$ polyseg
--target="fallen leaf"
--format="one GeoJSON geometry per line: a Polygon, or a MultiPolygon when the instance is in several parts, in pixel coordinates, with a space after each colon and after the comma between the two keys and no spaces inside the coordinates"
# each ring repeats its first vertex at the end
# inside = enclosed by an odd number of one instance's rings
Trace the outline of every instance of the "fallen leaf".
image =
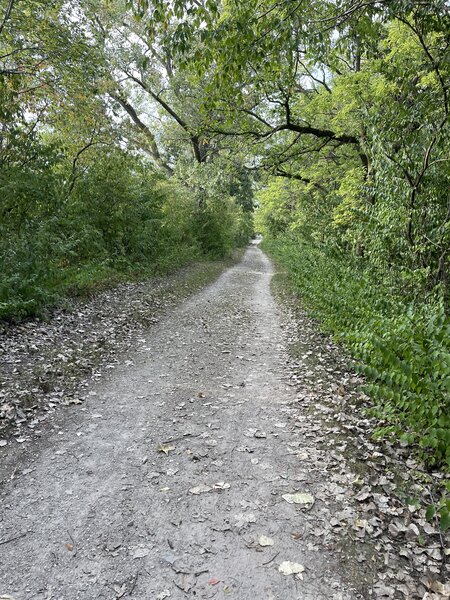
{"type": "Polygon", "coordinates": [[[72,552],[73,550],[73,544],[71,543],[66,543],[66,547],[68,551],[72,552]]]}
{"type": "Polygon", "coordinates": [[[292,574],[299,575],[304,572],[305,569],[303,565],[289,561],[285,561],[280,564],[278,569],[280,573],[287,576],[292,574]]]}
{"type": "Polygon", "coordinates": [[[194,574],[190,573],[181,573],[175,578],[174,582],[177,587],[186,593],[190,591],[195,584],[195,578],[194,574]]]}
{"type": "Polygon", "coordinates": [[[420,536],[420,532],[417,526],[413,523],[411,523],[408,527],[406,531],[406,538],[410,540],[414,540],[420,536]]]}
{"type": "Polygon", "coordinates": [[[214,586],[218,584],[219,582],[220,584],[220,580],[216,578],[211,578],[208,582],[209,584],[214,586]]]}
{"type": "Polygon", "coordinates": [[[83,403],[83,400],[79,398],[71,398],[68,400],[68,404],[72,404],[79,405],[83,403]]]}
{"type": "Polygon", "coordinates": [[[274,541],[272,538],[261,535],[259,539],[259,545],[264,547],[266,546],[270,546],[274,545],[274,541]]]}
{"type": "Polygon", "coordinates": [[[291,494],[285,494],[281,497],[290,504],[310,505],[311,507],[315,503],[315,498],[311,494],[307,493],[302,493],[299,492],[291,494]]]}
{"type": "Polygon", "coordinates": [[[161,452],[168,456],[169,452],[175,450],[175,448],[173,445],[169,444],[159,444],[157,450],[159,452],[161,452]]]}
{"type": "Polygon", "coordinates": [[[236,526],[241,527],[247,524],[252,523],[256,523],[256,518],[254,514],[252,513],[240,513],[236,515],[233,517],[237,520],[236,526]]]}
{"type": "Polygon", "coordinates": [[[450,598],[450,583],[444,584],[438,581],[435,581],[431,583],[430,587],[432,591],[437,593],[441,595],[445,598],[450,598]]]}
{"type": "Polygon", "coordinates": [[[222,481],[215,484],[213,485],[214,489],[221,490],[225,490],[230,488],[231,487],[230,484],[222,481]]]}
{"type": "Polygon", "coordinates": [[[189,490],[190,493],[196,495],[203,493],[207,493],[207,492],[211,491],[212,488],[210,486],[203,484],[199,485],[190,489],[189,490]]]}
{"type": "MultiPolygon", "coordinates": [[[[0,447],[3,447],[7,445],[7,440],[0,440],[0,447]]],[[[1,598],[6,598],[6,596],[2,597],[0,597],[1,598]]]]}
{"type": "Polygon", "coordinates": [[[113,585],[113,588],[116,593],[116,599],[119,599],[123,597],[127,590],[125,582],[122,586],[118,587],[120,586],[113,585]]]}
{"type": "Polygon", "coordinates": [[[360,502],[363,502],[369,498],[372,497],[372,493],[369,491],[365,489],[355,496],[355,499],[360,502]]]}

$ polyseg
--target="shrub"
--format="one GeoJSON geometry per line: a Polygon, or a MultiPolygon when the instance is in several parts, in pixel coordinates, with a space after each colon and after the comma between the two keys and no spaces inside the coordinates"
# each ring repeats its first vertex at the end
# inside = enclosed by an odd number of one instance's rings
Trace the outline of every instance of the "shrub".
{"type": "Polygon", "coordinates": [[[362,262],[304,242],[299,236],[288,235],[266,241],[265,246],[286,269],[293,286],[305,304],[321,322],[326,330],[332,333],[350,349],[367,381],[367,390],[374,401],[373,413],[389,425],[379,433],[394,433],[419,447],[422,458],[431,466],[438,465],[450,467],[450,319],[445,312],[442,299],[436,295],[413,300],[402,295],[362,262]]]}

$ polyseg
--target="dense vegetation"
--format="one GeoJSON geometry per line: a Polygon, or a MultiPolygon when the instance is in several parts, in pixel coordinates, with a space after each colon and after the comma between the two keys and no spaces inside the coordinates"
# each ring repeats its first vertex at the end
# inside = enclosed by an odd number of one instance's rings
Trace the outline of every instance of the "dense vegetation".
{"type": "Polygon", "coordinates": [[[276,0],[119,0],[58,2],[3,0],[0,30],[1,157],[0,174],[1,248],[1,309],[4,316],[35,312],[55,290],[89,282],[114,271],[166,268],[203,254],[219,255],[247,239],[251,229],[252,190],[258,188],[257,229],[266,236],[265,246],[284,266],[301,298],[327,329],[346,343],[360,363],[385,434],[393,433],[418,446],[426,464],[450,467],[450,321],[448,316],[450,225],[449,113],[450,95],[450,12],[446,1],[276,0]]]}
{"type": "MultiPolygon", "coordinates": [[[[141,29],[122,3],[73,3],[32,0],[23,2],[1,2],[0,49],[0,320],[34,315],[66,295],[85,291],[105,282],[166,271],[203,257],[220,257],[248,241],[251,231],[252,189],[249,176],[236,161],[226,165],[219,156],[214,162],[197,161],[187,133],[162,106],[134,94],[135,110],[117,81],[128,67],[135,69],[143,54],[138,35],[141,29]],[[149,123],[159,122],[158,136],[164,141],[164,151],[159,149],[149,123]],[[135,45],[114,46],[116,38],[134,35],[135,45]]],[[[171,91],[179,113],[191,111],[190,101],[178,92],[175,83],[171,91]]],[[[163,85],[164,75],[148,65],[155,86],[163,85]]]]}
{"type": "Polygon", "coordinates": [[[394,432],[419,445],[424,459],[431,464],[450,464],[450,320],[445,309],[449,296],[450,198],[448,86],[450,81],[449,20],[433,5],[411,5],[411,13],[396,12],[391,3],[392,13],[377,12],[377,19],[357,18],[357,44],[345,55],[332,43],[326,54],[327,69],[339,64],[339,69],[302,94],[294,106],[300,116],[322,129],[325,117],[333,133],[312,148],[294,146],[284,154],[282,169],[292,175],[287,182],[273,181],[260,195],[259,228],[269,236],[268,246],[287,268],[296,288],[327,329],[340,336],[361,362],[371,396],[376,399],[376,413],[384,422],[383,433],[394,432]]]}

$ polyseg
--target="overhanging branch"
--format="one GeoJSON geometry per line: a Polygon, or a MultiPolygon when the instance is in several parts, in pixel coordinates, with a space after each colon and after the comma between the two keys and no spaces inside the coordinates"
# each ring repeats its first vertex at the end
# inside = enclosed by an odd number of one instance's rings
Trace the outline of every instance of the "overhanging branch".
{"type": "Polygon", "coordinates": [[[156,143],[155,137],[149,128],[139,117],[135,109],[129,102],[119,95],[111,93],[111,97],[118,102],[131,118],[136,127],[144,134],[149,144],[149,152],[152,157],[158,166],[164,169],[169,175],[173,175],[173,170],[163,159],[156,143]]]}

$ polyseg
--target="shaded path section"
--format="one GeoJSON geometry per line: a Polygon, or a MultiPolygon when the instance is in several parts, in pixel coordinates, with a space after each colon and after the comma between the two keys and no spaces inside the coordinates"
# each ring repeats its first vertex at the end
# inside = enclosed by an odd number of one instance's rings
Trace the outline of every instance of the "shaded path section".
{"type": "MultiPolygon", "coordinates": [[[[323,473],[302,467],[303,459],[315,452],[307,433],[293,417],[295,392],[283,379],[284,342],[278,309],[270,293],[271,263],[257,247],[250,247],[240,264],[228,270],[212,285],[164,317],[160,323],[136,338],[134,354],[123,357],[123,362],[100,381],[91,383],[87,404],[62,411],[33,461],[19,468],[13,479],[1,488],[1,540],[24,536],[0,546],[0,594],[9,594],[17,600],[58,599],[111,599],[131,596],[136,599],[199,598],[346,600],[364,597],[340,580],[341,567],[335,545],[320,534],[320,527],[342,506],[318,501],[313,506],[289,504],[282,495],[298,492],[314,494],[323,473]],[[277,569],[285,560],[304,565],[302,576],[284,575],[277,569]],[[262,534],[270,539],[271,545],[259,544],[262,534]]],[[[345,491],[341,490],[341,505],[345,504],[345,491]]]]}

